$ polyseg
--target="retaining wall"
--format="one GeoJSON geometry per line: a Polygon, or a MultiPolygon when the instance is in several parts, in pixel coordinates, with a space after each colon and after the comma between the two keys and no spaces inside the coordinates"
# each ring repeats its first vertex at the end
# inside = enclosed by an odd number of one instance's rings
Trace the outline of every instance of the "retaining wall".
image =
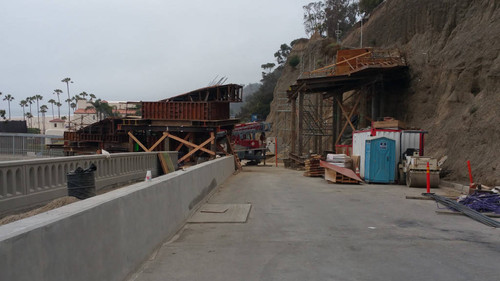
{"type": "Polygon", "coordinates": [[[78,202],[29,218],[5,225],[0,227],[0,280],[76,280],[122,280],[137,269],[161,243],[176,233],[199,202],[234,172],[234,161],[232,155],[190,167],[185,171],[181,170],[155,178],[150,182],[142,182],[78,202]]]}
{"type": "MultiPolygon", "coordinates": [[[[145,177],[146,170],[151,170],[154,178],[159,172],[159,163],[156,152],[150,153],[121,153],[111,154],[108,158],[103,155],[75,156],[24,160],[16,161],[6,161],[0,163],[0,214],[44,203],[57,198],[67,195],[67,185],[66,174],[78,167],[87,168],[92,162],[98,167],[95,173],[96,189],[99,190],[107,187],[114,186],[141,179],[145,177]]],[[[169,152],[172,159],[177,159],[177,152],[169,152]]]]}

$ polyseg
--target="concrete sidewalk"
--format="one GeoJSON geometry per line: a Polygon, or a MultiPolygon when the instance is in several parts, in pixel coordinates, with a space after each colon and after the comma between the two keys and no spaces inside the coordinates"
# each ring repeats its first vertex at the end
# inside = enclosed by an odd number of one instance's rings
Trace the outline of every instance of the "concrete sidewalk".
{"type": "Polygon", "coordinates": [[[410,189],[405,186],[387,185],[339,185],[326,183],[323,179],[303,177],[302,172],[272,167],[245,167],[244,171],[228,179],[217,193],[210,199],[208,203],[251,203],[252,207],[247,223],[220,223],[186,224],[172,240],[164,244],[130,280],[144,281],[151,280],[353,280],[497,280],[499,275],[500,245],[500,230],[490,228],[466,217],[435,214],[436,202],[405,199],[405,195],[419,195],[424,189],[410,189]]]}

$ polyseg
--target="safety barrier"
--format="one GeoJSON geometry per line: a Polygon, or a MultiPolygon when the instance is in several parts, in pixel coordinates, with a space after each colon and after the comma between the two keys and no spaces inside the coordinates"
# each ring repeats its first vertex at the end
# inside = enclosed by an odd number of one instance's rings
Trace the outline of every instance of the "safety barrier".
{"type": "Polygon", "coordinates": [[[130,274],[136,271],[139,267],[151,254],[156,249],[176,233],[186,220],[215,188],[225,181],[234,171],[234,160],[232,155],[203,163],[189,168],[125,187],[28,218],[11,223],[0,227],[0,280],[48,280],[52,281],[123,280],[130,274]]]}
{"type": "MultiPolygon", "coordinates": [[[[122,153],[112,154],[107,157],[103,155],[75,156],[0,162],[0,214],[14,210],[24,208],[49,201],[66,195],[66,174],[78,167],[86,168],[92,163],[97,166],[95,177],[97,190],[137,180],[144,178],[147,170],[151,170],[154,178],[159,172],[157,152],[150,153],[122,153]]],[[[168,152],[177,160],[177,152],[168,152]]]]}

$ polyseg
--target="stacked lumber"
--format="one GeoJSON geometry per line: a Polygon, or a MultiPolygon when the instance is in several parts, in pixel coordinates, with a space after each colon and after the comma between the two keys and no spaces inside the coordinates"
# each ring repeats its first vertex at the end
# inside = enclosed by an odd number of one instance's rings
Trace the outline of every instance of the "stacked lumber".
{"type": "Polygon", "coordinates": [[[306,160],[305,159],[304,165],[305,163],[305,169],[304,176],[311,177],[322,177],[324,174],[324,168],[320,166],[321,156],[322,155],[315,155],[310,158],[306,160]]]}
{"type": "Polygon", "coordinates": [[[394,118],[386,117],[385,117],[383,121],[376,121],[372,123],[373,128],[382,129],[405,129],[406,125],[402,121],[393,119],[394,118]]]}

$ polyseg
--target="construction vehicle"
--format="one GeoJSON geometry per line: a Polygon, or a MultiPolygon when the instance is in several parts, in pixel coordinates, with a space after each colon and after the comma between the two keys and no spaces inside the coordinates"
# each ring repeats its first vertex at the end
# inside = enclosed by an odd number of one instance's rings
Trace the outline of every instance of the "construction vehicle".
{"type": "Polygon", "coordinates": [[[234,148],[237,153],[238,157],[242,160],[249,160],[248,165],[258,165],[263,159],[265,162],[267,148],[266,147],[266,141],[265,132],[271,131],[271,124],[264,122],[251,122],[249,123],[237,124],[233,130],[232,135],[232,140],[234,143],[234,148]]]}
{"type": "Polygon", "coordinates": [[[418,149],[408,149],[403,155],[403,161],[398,165],[399,169],[399,179],[401,184],[405,184],[409,187],[426,187],[427,183],[427,163],[429,163],[430,185],[432,187],[439,187],[439,182],[440,166],[437,159],[432,157],[424,156],[419,156],[418,149]]]}

